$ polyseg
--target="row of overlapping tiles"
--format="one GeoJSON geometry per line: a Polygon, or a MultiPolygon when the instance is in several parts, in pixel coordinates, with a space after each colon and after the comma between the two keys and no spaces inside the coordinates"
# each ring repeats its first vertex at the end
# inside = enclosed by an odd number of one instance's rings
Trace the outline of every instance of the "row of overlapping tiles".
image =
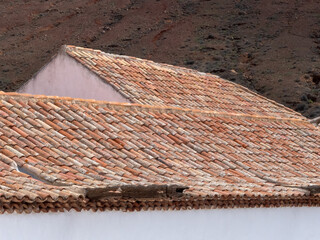
{"type": "MultiPolygon", "coordinates": [[[[8,197],[17,193],[31,197],[36,193],[53,197],[59,195],[60,188],[52,185],[61,185],[104,186],[112,184],[182,184],[190,187],[187,193],[199,196],[220,194],[287,195],[304,192],[296,189],[277,186],[270,182],[275,181],[281,184],[303,186],[313,184],[320,184],[319,175],[320,166],[319,151],[320,132],[306,121],[288,121],[263,118],[238,117],[171,109],[121,104],[112,104],[54,98],[36,98],[10,94],[3,94],[0,104],[0,156],[2,166],[0,174],[0,192],[8,197]],[[42,181],[33,180],[29,175],[36,177],[42,181]],[[14,162],[18,165],[19,173],[14,167],[14,162]]],[[[63,189],[62,195],[71,193],[63,189]]]]}

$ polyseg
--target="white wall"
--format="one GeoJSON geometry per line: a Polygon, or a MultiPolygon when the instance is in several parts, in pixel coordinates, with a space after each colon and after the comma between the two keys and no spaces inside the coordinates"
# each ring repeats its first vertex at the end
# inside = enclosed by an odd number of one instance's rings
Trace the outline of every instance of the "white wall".
{"type": "Polygon", "coordinates": [[[194,210],[182,211],[155,211],[129,212],[84,212],[25,214],[6,214],[0,215],[0,239],[10,240],[37,239],[45,240],[62,239],[74,240],[87,239],[93,239],[97,240],[104,239],[110,239],[115,240],[119,239],[178,240],[200,240],[204,239],[231,240],[283,240],[287,239],[292,240],[316,240],[320,239],[320,208],[311,208],[303,207],[301,208],[272,208],[242,209],[194,210]]]}
{"type": "Polygon", "coordinates": [[[52,61],[41,69],[36,75],[16,92],[23,93],[36,94],[52,96],[66,96],[76,98],[92,99],[116,102],[130,102],[103,80],[72,58],[62,52],[57,55],[52,61]]]}

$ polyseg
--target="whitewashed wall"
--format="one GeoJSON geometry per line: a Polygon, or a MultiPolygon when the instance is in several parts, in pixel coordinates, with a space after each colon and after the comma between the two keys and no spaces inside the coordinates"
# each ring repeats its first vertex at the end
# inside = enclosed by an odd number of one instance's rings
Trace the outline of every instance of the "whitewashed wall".
{"type": "Polygon", "coordinates": [[[320,208],[304,208],[273,208],[205,210],[171,211],[147,211],[127,213],[125,212],[84,212],[25,214],[8,214],[0,215],[0,239],[10,240],[39,239],[43,240],[64,239],[72,240],[89,239],[93,239],[97,240],[104,239],[110,239],[114,240],[123,239],[128,240],[132,239],[161,240],[203,240],[201,239],[233,240],[320,240],[320,208]]]}
{"type": "Polygon", "coordinates": [[[90,99],[102,100],[116,102],[130,102],[108,84],[81,64],[64,53],[59,53],[52,61],[45,66],[31,79],[16,92],[22,93],[26,93],[40,95],[57,96],[90,99]]]}

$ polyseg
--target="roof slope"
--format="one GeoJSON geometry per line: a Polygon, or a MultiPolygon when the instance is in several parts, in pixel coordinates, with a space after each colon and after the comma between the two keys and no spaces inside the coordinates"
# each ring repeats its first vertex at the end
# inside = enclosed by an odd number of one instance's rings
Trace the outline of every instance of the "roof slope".
{"type": "Polygon", "coordinates": [[[301,119],[288,119],[269,117],[255,117],[247,115],[223,114],[207,111],[162,107],[143,106],[135,104],[117,104],[87,100],[78,100],[67,98],[35,96],[13,93],[0,93],[0,211],[54,211],[68,209],[113,209],[134,210],[154,208],[168,209],[216,207],[276,206],[320,205],[320,197],[298,187],[313,185],[320,185],[320,145],[320,132],[315,126],[301,119]],[[138,199],[129,198],[94,200],[88,199],[82,192],[76,191],[74,187],[90,188],[127,185],[132,186],[148,186],[153,185],[174,185],[189,186],[182,198],[138,199]]]}
{"type": "Polygon", "coordinates": [[[210,110],[219,112],[270,116],[292,118],[303,118],[300,114],[275,102],[265,98],[239,85],[220,78],[214,75],[198,72],[194,70],[154,62],[137,58],[104,53],[101,51],[72,46],[64,46],[62,50],[105,80],[124,96],[132,102],[141,104],[161,106],[171,106],[195,109],[210,110]]]}

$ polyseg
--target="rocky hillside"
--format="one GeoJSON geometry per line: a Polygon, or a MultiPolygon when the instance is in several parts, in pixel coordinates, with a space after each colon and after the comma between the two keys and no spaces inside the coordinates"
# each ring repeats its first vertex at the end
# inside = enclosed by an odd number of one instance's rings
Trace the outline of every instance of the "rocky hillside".
{"type": "Polygon", "coordinates": [[[129,55],[182,66],[216,74],[251,88],[264,95],[296,110],[308,117],[320,116],[320,0],[244,0],[226,0],[222,1],[212,0],[180,0],[176,1],[162,0],[73,0],[66,1],[56,0],[16,0],[8,1],[0,0],[0,89],[13,92],[17,88],[51,58],[64,43],[99,49],[108,52],[129,55]]]}

